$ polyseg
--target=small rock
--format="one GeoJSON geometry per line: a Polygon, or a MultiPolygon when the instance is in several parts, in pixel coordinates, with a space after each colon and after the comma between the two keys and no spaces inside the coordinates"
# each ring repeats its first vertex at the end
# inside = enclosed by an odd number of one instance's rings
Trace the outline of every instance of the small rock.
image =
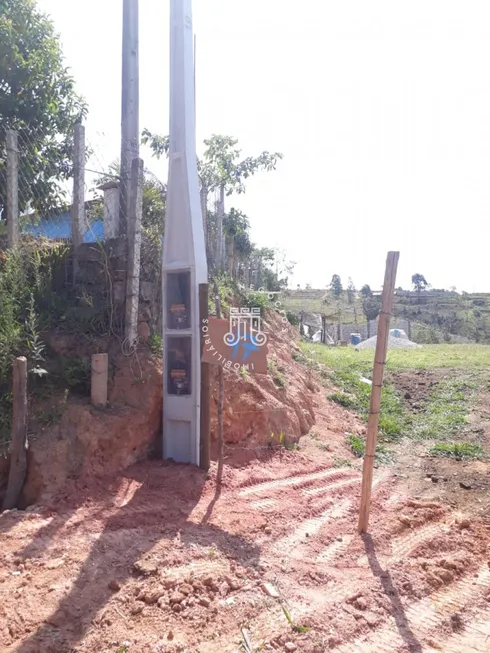
{"type": "Polygon", "coordinates": [[[178,603],[176,603],[172,606],[172,610],[177,613],[181,612],[183,610],[182,606],[178,603]]]}
{"type": "Polygon", "coordinates": [[[431,479],[433,483],[438,483],[439,481],[439,477],[438,477],[434,475],[430,477],[432,478],[431,479]]]}
{"type": "Polygon", "coordinates": [[[155,590],[155,591],[147,593],[144,598],[145,603],[149,605],[157,603],[159,600],[163,595],[163,590],[155,590]]]}
{"type": "Polygon", "coordinates": [[[209,607],[211,602],[210,601],[208,598],[203,597],[199,600],[199,604],[204,607],[208,608],[209,607]]]}
{"type": "Polygon", "coordinates": [[[219,589],[219,591],[220,595],[225,596],[227,595],[230,590],[230,586],[227,581],[223,581],[220,586],[219,589]]]}
{"type": "Polygon", "coordinates": [[[136,615],[141,614],[144,608],[143,604],[139,603],[132,606],[130,611],[132,615],[136,615]]]}
{"type": "Polygon", "coordinates": [[[177,591],[172,594],[170,601],[173,604],[178,604],[182,603],[183,600],[184,602],[185,597],[184,595],[177,591]]]}
{"type": "Polygon", "coordinates": [[[438,573],[439,577],[445,582],[449,583],[450,582],[454,579],[454,575],[448,570],[446,569],[442,569],[444,570],[439,570],[438,573]]]}
{"type": "Polygon", "coordinates": [[[468,482],[461,481],[459,484],[462,489],[464,489],[468,490],[472,489],[472,488],[471,484],[467,483],[468,482]]]}
{"type": "Polygon", "coordinates": [[[467,519],[461,519],[459,523],[459,527],[461,530],[470,528],[470,521],[467,519]]]}
{"type": "Polygon", "coordinates": [[[464,623],[462,617],[460,613],[454,613],[451,617],[451,625],[453,630],[456,631],[462,630],[464,626],[464,623]]]}
{"type": "Polygon", "coordinates": [[[186,596],[192,593],[193,588],[189,585],[188,584],[184,584],[180,586],[179,591],[186,596]]]}
{"type": "Polygon", "coordinates": [[[270,535],[272,534],[272,528],[270,526],[266,526],[264,530],[265,534],[270,535]]]}
{"type": "Polygon", "coordinates": [[[336,538],[337,541],[342,541],[343,539],[341,535],[338,535],[336,538]]]}
{"type": "Polygon", "coordinates": [[[264,592],[269,596],[273,598],[279,598],[279,594],[275,587],[269,583],[267,582],[263,582],[261,586],[264,592]]]}
{"type": "Polygon", "coordinates": [[[285,646],[284,644],[284,649],[290,653],[292,653],[297,650],[297,646],[292,642],[286,642],[285,646]]]}
{"type": "Polygon", "coordinates": [[[121,589],[121,585],[120,584],[117,580],[114,579],[109,582],[108,587],[113,591],[118,591],[121,589]]]}
{"type": "Polygon", "coordinates": [[[203,580],[203,584],[210,587],[211,586],[212,586],[214,582],[214,578],[212,576],[208,576],[203,580]]]}
{"type": "Polygon", "coordinates": [[[171,641],[172,640],[174,639],[174,635],[172,631],[169,631],[168,636],[167,634],[167,639],[171,641]]]}
{"type": "Polygon", "coordinates": [[[156,575],[158,572],[158,568],[156,564],[145,560],[141,560],[136,562],[133,566],[133,570],[135,574],[145,576],[156,575]]]}
{"type": "Polygon", "coordinates": [[[400,515],[399,517],[398,515],[398,520],[404,525],[409,527],[411,526],[411,522],[410,518],[404,515],[400,515]]]}
{"type": "Polygon", "coordinates": [[[362,610],[366,610],[367,606],[367,602],[364,597],[360,597],[355,600],[354,605],[357,609],[362,610]]]}

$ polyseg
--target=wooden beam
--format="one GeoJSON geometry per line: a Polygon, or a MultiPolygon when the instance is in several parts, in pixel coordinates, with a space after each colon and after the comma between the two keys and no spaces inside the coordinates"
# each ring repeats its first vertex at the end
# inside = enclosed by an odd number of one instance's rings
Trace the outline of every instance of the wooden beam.
{"type": "MultiPolygon", "coordinates": [[[[210,372],[209,363],[201,362],[201,386],[200,409],[200,467],[206,471],[210,469],[210,372]]],[[[209,292],[209,288],[208,284],[200,284],[199,288],[200,338],[201,357],[204,349],[204,339],[203,326],[208,326],[209,320],[209,307],[208,302],[209,292]]]]}
{"type": "Polygon", "coordinates": [[[395,284],[399,256],[399,252],[389,252],[387,257],[384,284],[383,286],[381,307],[378,324],[377,337],[373,369],[370,408],[368,422],[365,454],[363,464],[363,471],[358,529],[360,533],[367,531],[369,519],[374,461],[380,410],[383,379],[388,343],[390,319],[392,310],[395,284]]]}

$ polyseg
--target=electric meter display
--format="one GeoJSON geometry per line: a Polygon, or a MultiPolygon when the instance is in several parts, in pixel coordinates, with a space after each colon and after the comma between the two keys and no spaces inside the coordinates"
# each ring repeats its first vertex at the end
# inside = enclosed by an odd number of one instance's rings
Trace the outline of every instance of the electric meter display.
{"type": "Polygon", "coordinates": [[[191,337],[179,337],[169,336],[167,340],[167,354],[166,358],[167,378],[167,391],[169,395],[179,396],[191,394],[191,337]]]}
{"type": "Polygon", "coordinates": [[[174,330],[189,329],[191,324],[190,305],[190,272],[169,272],[166,277],[167,285],[166,293],[167,301],[167,324],[168,328],[174,330]]]}

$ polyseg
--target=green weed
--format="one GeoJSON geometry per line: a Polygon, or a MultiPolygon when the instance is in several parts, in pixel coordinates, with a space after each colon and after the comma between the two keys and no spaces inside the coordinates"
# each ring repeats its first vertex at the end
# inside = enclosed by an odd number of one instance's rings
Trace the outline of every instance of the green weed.
{"type": "Polygon", "coordinates": [[[157,333],[153,333],[150,337],[148,344],[151,352],[155,355],[162,355],[163,349],[163,339],[161,335],[157,333]]]}
{"type": "Polygon", "coordinates": [[[473,458],[475,459],[483,457],[483,450],[481,446],[468,443],[438,443],[429,450],[429,454],[435,456],[444,456],[462,459],[466,459],[473,458]]]}
{"type": "Polygon", "coordinates": [[[356,402],[355,398],[345,393],[339,392],[335,392],[337,393],[332,393],[328,395],[328,399],[346,408],[353,408],[356,406],[356,402]]]}

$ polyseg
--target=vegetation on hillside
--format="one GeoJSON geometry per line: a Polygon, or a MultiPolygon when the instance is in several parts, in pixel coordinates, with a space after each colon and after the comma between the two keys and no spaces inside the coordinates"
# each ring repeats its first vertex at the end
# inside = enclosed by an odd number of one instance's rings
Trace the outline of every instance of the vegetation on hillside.
{"type": "MultiPolygon", "coordinates": [[[[404,319],[411,322],[411,339],[421,343],[435,344],[455,341],[458,337],[479,343],[490,343],[490,294],[482,294],[456,293],[454,289],[449,290],[429,289],[429,284],[422,274],[417,273],[412,276],[413,291],[396,288],[393,311],[394,318],[404,319]]],[[[287,310],[298,314],[303,311],[326,315],[330,323],[363,324],[377,318],[380,308],[380,292],[374,292],[367,283],[357,292],[351,278],[347,289],[339,291],[342,286],[341,278],[335,275],[339,279],[336,283],[337,292],[333,291],[332,282],[326,290],[286,290],[282,293],[281,300],[287,310]]]]}

